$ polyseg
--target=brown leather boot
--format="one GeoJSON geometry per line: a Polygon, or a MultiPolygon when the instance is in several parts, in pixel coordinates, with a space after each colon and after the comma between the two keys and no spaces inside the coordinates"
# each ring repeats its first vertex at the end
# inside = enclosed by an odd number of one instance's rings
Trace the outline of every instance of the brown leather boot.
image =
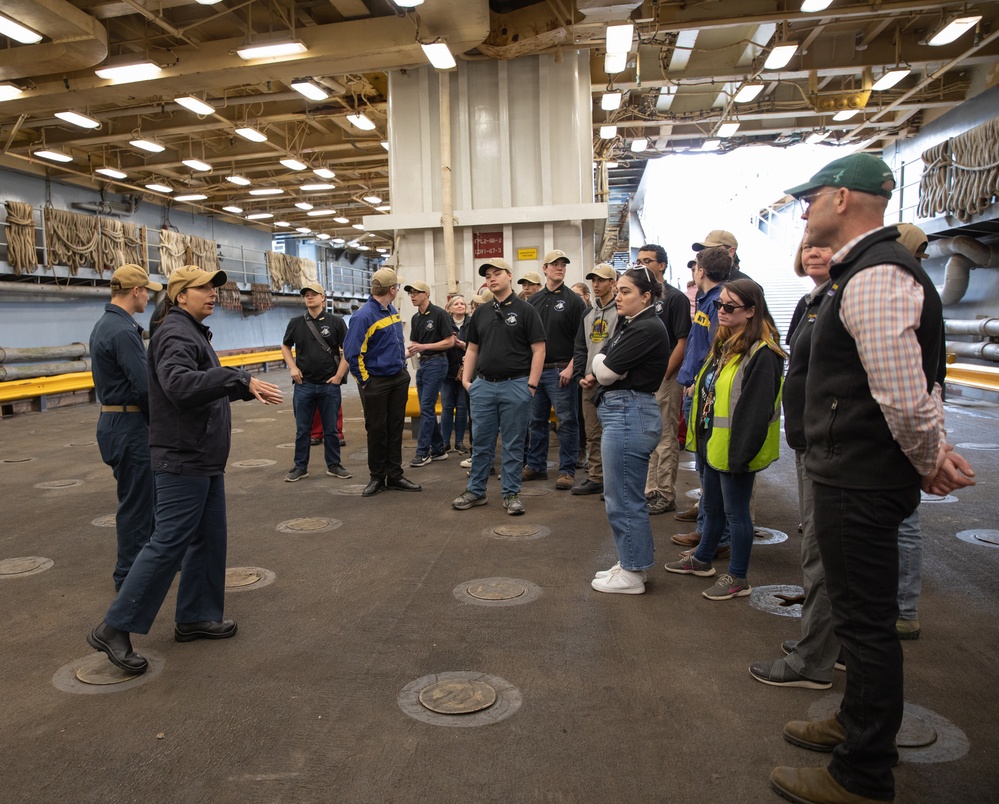
{"type": "Polygon", "coordinates": [[[671,536],[671,541],[675,544],[685,547],[696,547],[699,543],[701,536],[700,532],[696,530],[689,533],[682,533],[671,536]]]}
{"type": "Polygon", "coordinates": [[[826,768],[803,768],[777,767],[770,774],[771,785],[777,793],[788,800],[802,804],[872,804],[876,801],[882,801],[861,796],[848,791],[833,779],[826,768]]]}
{"type": "Polygon", "coordinates": [[[834,716],[822,721],[790,721],[785,725],[783,733],[785,739],[792,744],[815,751],[824,752],[832,752],[835,747],[846,741],[846,733],[844,728],[834,716]]]}
{"type": "Polygon", "coordinates": [[[675,517],[676,521],[693,522],[697,520],[699,504],[695,503],[691,508],[675,513],[675,517]]]}

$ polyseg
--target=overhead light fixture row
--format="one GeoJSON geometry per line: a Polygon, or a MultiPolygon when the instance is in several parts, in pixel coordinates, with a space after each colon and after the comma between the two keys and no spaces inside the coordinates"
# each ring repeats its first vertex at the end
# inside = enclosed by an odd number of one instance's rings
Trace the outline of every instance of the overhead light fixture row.
{"type": "Polygon", "coordinates": [[[65,152],[55,149],[43,149],[32,152],[34,156],[53,161],[66,163],[67,162],[73,162],[73,157],[65,152]]]}
{"type": "Polygon", "coordinates": [[[208,163],[195,158],[183,159],[181,163],[198,172],[206,172],[212,170],[212,166],[208,163]]]}
{"type": "Polygon", "coordinates": [[[601,100],[601,108],[605,111],[613,111],[620,108],[623,93],[620,91],[611,91],[603,93],[601,100]]]}
{"type": "Polygon", "coordinates": [[[315,168],[312,172],[316,175],[322,178],[329,179],[335,178],[335,172],[325,167],[315,168]]]}
{"type": "Polygon", "coordinates": [[[822,11],[829,7],[833,0],[803,0],[800,9],[802,13],[814,13],[822,11]]]}
{"type": "Polygon", "coordinates": [[[151,183],[144,185],[146,189],[156,192],[165,193],[173,193],[173,188],[167,185],[156,183],[151,183]]]}
{"type": "Polygon", "coordinates": [[[631,150],[637,153],[644,152],[648,147],[648,138],[644,137],[637,137],[632,140],[631,146],[631,150]]]}
{"type": "Polygon", "coordinates": [[[347,224],[350,222],[349,218],[343,216],[339,216],[332,219],[336,222],[340,224],[347,224]]]}
{"type": "Polygon", "coordinates": [[[280,221],[275,221],[273,224],[274,226],[283,228],[291,226],[290,222],[282,220],[280,221]]]}
{"type": "Polygon", "coordinates": [[[607,53],[604,59],[604,71],[609,75],[615,75],[621,73],[626,68],[628,55],[627,53],[621,53],[617,54],[607,53]]]}
{"type": "Polygon", "coordinates": [[[626,24],[608,25],[606,32],[606,52],[609,54],[626,54],[631,50],[634,34],[634,25],[630,23],[626,24]]]}
{"type": "Polygon", "coordinates": [[[895,86],[910,73],[909,67],[897,67],[887,70],[873,85],[871,90],[878,91],[884,91],[895,86]]]}
{"type": "Polygon", "coordinates": [[[828,131],[823,130],[821,131],[811,131],[805,139],[805,144],[816,144],[826,139],[829,135],[828,131]]]}
{"type": "Polygon", "coordinates": [[[364,113],[346,114],[346,119],[354,126],[362,130],[374,130],[376,126],[364,113]]]}
{"type": "Polygon", "coordinates": [[[0,82],[0,102],[11,100],[20,97],[23,93],[23,89],[16,85],[9,82],[0,82]]]}
{"type": "Polygon", "coordinates": [[[965,14],[949,21],[929,37],[927,44],[931,46],[941,46],[952,43],[970,29],[976,26],[982,19],[982,14],[965,14]]]}
{"type": "Polygon", "coordinates": [[[101,121],[84,114],[69,110],[69,111],[56,112],[55,116],[63,121],[84,129],[93,129],[101,127],[101,121]]]}
{"type": "Polygon", "coordinates": [[[260,212],[258,213],[253,213],[246,216],[247,220],[264,220],[269,219],[274,217],[273,213],[260,212]]]}
{"type": "Polygon", "coordinates": [[[294,206],[301,210],[307,211],[313,209],[313,204],[306,202],[296,202],[294,206]]]}
{"type": "Polygon", "coordinates": [[[240,186],[247,186],[251,184],[250,180],[243,176],[234,174],[226,177],[226,181],[233,184],[240,186]]]}
{"type": "Polygon", "coordinates": [[[307,46],[300,40],[287,37],[283,37],[275,40],[267,41],[262,39],[255,44],[248,44],[241,47],[236,50],[237,55],[244,60],[252,60],[268,58],[276,58],[304,53],[308,51],[307,46]]]}
{"type": "Polygon", "coordinates": [[[310,100],[317,101],[323,101],[330,97],[331,92],[311,78],[302,78],[298,79],[294,79],[289,85],[292,89],[310,100]]]}
{"type": "Polygon", "coordinates": [[[97,68],[94,72],[98,77],[118,84],[139,82],[154,79],[162,72],[162,65],[149,60],[140,60],[140,61],[116,63],[97,68]]]}
{"type": "Polygon", "coordinates": [[[391,206],[387,204],[383,204],[376,207],[376,211],[383,212],[388,212],[391,210],[391,206]]]}
{"type": "Polygon", "coordinates": [[[456,68],[456,63],[446,43],[443,39],[438,39],[431,43],[427,44],[420,43],[426,56],[434,68],[440,70],[448,70],[456,68]]]}
{"type": "Polygon", "coordinates": [[[602,139],[614,139],[617,135],[617,126],[611,125],[606,126],[601,126],[599,130],[599,137],[602,139]]]}
{"type": "Polygon", "coordinates": [[[860,110],[858,109],[846,109],[835,114],[832,119],[838,122],[844,122],[853,118],[860,110]]]}
{"type": "Polygon", "coordinates": [[[798,47],[798,43],[789,42],[775,45],[771,50],[764,64],[764,69],[775,70],[784,68],[790,61],[797,51],[798,47]]]}
{"type": "Polygon", "coordinates": [[[336,210],[332,209],[314,209],[307,212],[307,217],[322,217],[331,216],[336,214],[336,210]]]}
{"type": "Polygon", "coordinates": [[[22,44],[34,44],[41,41],[43,36],[30,28],[3,14],[0,14],[0,35],[8,37],[22,44]]]}
{"type": "Polygon", "coordinates": [[[236,206],[231,205],[222,207],[223,211],[226,211],[235,214],[240,214],[243,212],[243,208],[236,206]]]}
{"type": "Polygon", "coordinates": [[[309,166],[297,159],[289,157],[279,160],[282,165],[292,170],[297,171],[304,170],[309,166]]]}
{"type": "Polygon", "coordinates": [[[209,197],[208,196],[200,193],[194,193],[190,194],[186,194],[174,196],[174,201],[185,202],[189,202],[205,200],[209,197]]]}
{"type": "Polygon", "coordinates": [[[279,188],[270,187],[266,188],[260,188],[248,191],[251,196],[267,196],[283,194],[284,190],[279,188]]]}
{"type": "Polygon", "coordinates": [[[145,138],[138,138],[130,141],[130,145],[132,146],[151,153],[159,153],[165,150],[165,146],[154,140],[145,138]]]}
{"type": "Polygon", "coordinates": [[[127,178],[127,174],[120,170],[109,167],[96,168],[95,172],[113,179],[117,179],[119,180],[127,178]]]}
{"type": "Polygon", "coordinates": [[[380,204],[382,200],[382,198],[376,195],[369,195],[363,196],[363,200],[368,203],[374,206],[380,204]]]}
{"type": "Polygon", "coordinates": [[[303,191],[310,192],[323,191],[335,189],[336,185],[328,183],[314,183],[310,184],[305,184],[300,186],[299,189],[303,191]]]}
{"type": "Polygon", "coordinates": [[[743,83],[732,100],[737,103],[745,103],[753,101],[766,86],[762,83],[743,83]]]}
{"type": "Polygon", "coordinates": [[[717,135],[722,138],[727,138],[732,136],[740,129],[740,123],[736,121],[722,123],[718,128],[717,135]]]}
{"type": "Polygon", "coordinates": [[[700,150],[705,151],[715,151],[719,149],[721,144],[721,140],[717,138],[712,138],[706,140],[702,145],[700,150]]]}
{"type": "Polygon", "coordinates": [[[246,140],[254,142],[263,142],[268,140],[266,135],[254,128],[250,127],[242,127],[235,129],[235,133],[246,140]]]}
{"type": "Polygon", "coordinates": [[[199,115],[205,116],[215,113],[215,108],[204,101],[193,96],[183,96],[175,98],[175,102],[192,112],[199,115]]]}

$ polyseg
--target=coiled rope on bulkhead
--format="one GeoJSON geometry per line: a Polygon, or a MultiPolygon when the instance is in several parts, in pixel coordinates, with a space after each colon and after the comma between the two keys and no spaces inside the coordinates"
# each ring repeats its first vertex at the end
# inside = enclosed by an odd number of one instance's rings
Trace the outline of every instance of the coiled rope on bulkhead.
{"type": "Polygon", "coordinates": [[[8,257],[7,261],[17,277],[23,273],[34,273],[38,267],[32,204],[9,200],[5,202],[6,214],[6,234],[8,257]]]}
{"type": "Polygon", "coordinates": [[[45,207],[44,213],[47,253],[47,263],[53,267],[58,264],[67,266],[72,276],[77,276],[80,267],[95,264],[100,234],[99,223],[96,217],[45,207]]]}
{"type": "Polygon", "coordinates": [[[923,152],[924,171],[920,183],[920,195],[917,215],[921,218],[929,218],[942,214],[952,215],[964,222],[981,213],[993,204],[999,192],[999,118],[994,118],[964,133],[936,145],[923,152]]]}

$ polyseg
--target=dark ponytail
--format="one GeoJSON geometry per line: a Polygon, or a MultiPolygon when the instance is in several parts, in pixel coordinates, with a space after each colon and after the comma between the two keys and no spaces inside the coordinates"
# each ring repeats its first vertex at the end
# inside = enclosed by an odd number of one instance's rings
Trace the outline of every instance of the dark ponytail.
{"type": "Polygon", "coordinates": [[[659,299],[662,293],[662,287],[650,270],[644,267],[628,269],[623,275],[631,280],[639,290],[640,294],[651,293],[651,303],[659,299]]]}

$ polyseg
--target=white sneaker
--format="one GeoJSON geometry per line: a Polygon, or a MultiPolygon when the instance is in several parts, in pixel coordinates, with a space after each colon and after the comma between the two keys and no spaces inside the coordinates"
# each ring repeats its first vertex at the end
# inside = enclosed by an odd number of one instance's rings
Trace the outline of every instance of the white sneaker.
{"type": "Polygon", "coordinates": [[[610,571],[609,575],[603,578],[595,578],[591,583],[592,588],[599,592],[625,594],[643,594],[645,590],[644,573],[628,571],[619,567],[610,571]]]}
{"type": "Polygon", "coordinates": [[[469,458],[465,459],[460,462],[460,467],[463,468],[470,469],[472,464],[470,456],[469,458]]]}
{"type": "MultiPolygon", "coordinates": [[[[607,570],[600,571],[595,574],[594,578],[605,578],[609,576],[613,573],[621,570],[620,561],[607,570]]],[[[641,576],[643,582],[647,581],[647,575],[645,571],[638,571],[633,573],[641,576]]]]}

